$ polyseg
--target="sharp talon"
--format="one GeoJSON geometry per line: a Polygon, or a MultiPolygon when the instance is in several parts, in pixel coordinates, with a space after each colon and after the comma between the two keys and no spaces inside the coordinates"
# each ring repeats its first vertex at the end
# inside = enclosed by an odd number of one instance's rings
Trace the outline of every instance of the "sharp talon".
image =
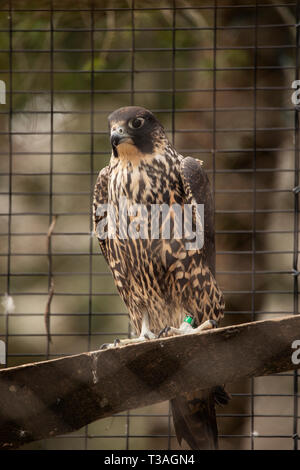
{"type": "Polygon", "coordinates": [[[164,328],[161,330],[160,331],[158,334],[158,338],[160,338],[163,334],[165,330],[165,328],[164,328]]]}
{"type": "Polygon", "coordinates": [[[170,329],[170,328],[171,327],[167,326],[165,327],[159,332],[158,337],[159,338],[163,336],[165,334],[167,334],[170,329]]]}
{"type": "Polygon", "coordinates": [[[209,322],[211,323],[212,327],[213,328],[217,328],[218,327],[218,323],[214,320],[210,319],[209,322]]]}
{"type": "Polygon", "coordinates": [[[121,342],[119,338],[118,338],[116,339],[115,339],[113,344],[111,343],[105,343],[100,346],[99,350],[103,350],[107,349],[112,348],[113,345],[115,347],[121,342]]]}
{"type": "Polygon", "coordinates": [[[146,333],[144,336],[145,339],[150,340],[150,338],[148,334],[146,333]]]}

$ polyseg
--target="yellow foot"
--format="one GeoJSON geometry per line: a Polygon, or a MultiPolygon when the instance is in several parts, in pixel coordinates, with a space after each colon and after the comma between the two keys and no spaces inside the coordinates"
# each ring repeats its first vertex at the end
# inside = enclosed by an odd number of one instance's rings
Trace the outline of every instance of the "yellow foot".
{"type": "Polygon", "coordinates": [[[176,328],[168,326],[161,330],[158,336],[158,338],[163,337],[161,336],[178,335],[184,335],[197,333],[211,329],[216,328],[217,328],[218,324],[215,320],[207,320],[199,326],[197,328],[193,328],[190,323],[184,322],[181,324],[179,328],[176,328]]]}
{"type": "Polygon", "coordinates": [[[115,339],[114,343],[105,343],[100,346],[99,350],[114,348],[114,347],[125,346],[125,345],[138,343],[152,339],[156,339],[158,335],[156,335],[150,331],[149,331],[138,337],[134,338],[129,338],[120,340],[119,338],[115,339]]]}

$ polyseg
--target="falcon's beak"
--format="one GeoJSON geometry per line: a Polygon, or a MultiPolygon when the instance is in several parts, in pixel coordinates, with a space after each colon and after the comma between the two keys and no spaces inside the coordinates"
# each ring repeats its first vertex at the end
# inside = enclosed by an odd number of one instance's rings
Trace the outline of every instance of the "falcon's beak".
{"type": "Polygon", "coordinates": [[[123,127],[119,127],[116,129],[111,131],[110,141],[113,149],[113,151],[116,158],[118,155],[117,150],[117,146],[123,142],[128,141],[129,137],[130,138],[128,134],[124,131],[123,127]]]}

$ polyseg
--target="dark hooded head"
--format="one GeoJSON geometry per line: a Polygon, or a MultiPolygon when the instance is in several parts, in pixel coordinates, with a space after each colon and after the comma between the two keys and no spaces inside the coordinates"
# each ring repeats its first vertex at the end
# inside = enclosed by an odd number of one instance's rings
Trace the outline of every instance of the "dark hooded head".
{"type": "Polygon", "coordinates": [[[163,127],[153,114],[145,108],[134,106],[120,108],[108,116],[111,144],[115,158],[121,155],[122,149],[126,148],[126,153],[130,155],[130,151],[134,152],[142,157],[144,155],[151,155],[158,151],[160,147],[166,138],[163,127]]]}

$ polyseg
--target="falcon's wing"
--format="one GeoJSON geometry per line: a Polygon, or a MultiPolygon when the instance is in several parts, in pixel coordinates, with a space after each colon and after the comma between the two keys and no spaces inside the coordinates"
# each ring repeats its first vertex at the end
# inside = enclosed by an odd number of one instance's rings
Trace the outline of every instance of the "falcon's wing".
{"type": "MultiPolygon", "coordinates": [[[[186,199],[188,203],[204,204],[204,245],[201,253],[195,253],[194,259],[204,265],[204,273],[196,275],[196,288],[193,293],[196,300],[196,310],[199,305],[205,319],[213,319],[218,322],[223,315],[224,305],[223,296],[214,278],[215,268],[215,243],[213,202],[208,178],[200,162],[191,157],[187,157],[181,161],[181,175],[186,199]]],[[[171,401],[175,430],[179,444],[183,437],[192,449],[216,449],[218,444],[218,434],[215,410],[215,402],[218,402],[219,396],[224,396],[224,402],[228,401],[228,396],[221,386],[214,389],[198,391],[192,394],[185,394],[175,398],[171,401]]],[[[198,322],[204,321],[202,317],[198,315],[198,322]]]]}
{"type": "MultiPolygon", "coordinates": [[[[93,213],[94,231],[97,235],[97,226],[101,220],[105,217],[106,213],[101,215],[96,212],[100,205],[108,203],[108,192],[109,170],[109,166],[105,166],[100,172],[97,179],[94,190],[93,209],[93,213]]],[[[108,262],[107,249],[107,240],[103,240],[98,237],[99,242],[101,250],[107,262],[108,262]]]]}
{"type": "Polygon", "coordinates": [[[204,240],[203,255],[205,263],[209,268],[213,275],[215,272],[215,243],[214,220],[214,212],[213,201],[208,178],[206,173],[202,166],[202,162],[191,157],[185,157],[181,163],[181,176],[183,183],[184,191],[188,200],[200,204],[204,204],[204,240]]]}

